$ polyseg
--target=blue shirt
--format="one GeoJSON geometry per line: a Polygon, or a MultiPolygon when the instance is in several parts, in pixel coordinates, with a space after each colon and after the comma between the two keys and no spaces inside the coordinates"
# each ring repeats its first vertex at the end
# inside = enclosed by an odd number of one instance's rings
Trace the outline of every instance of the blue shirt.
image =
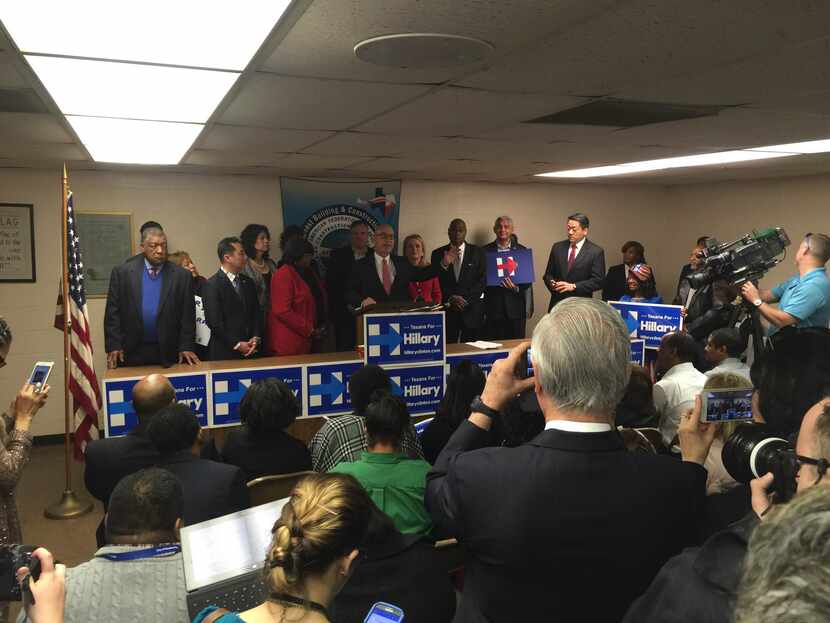
{"type": "MultiPolygon", "coordinates": [[[[827,328],[830,323],[830,282],[825,269],[821,267],[813,270],[801,277],[797,275],[773,288],[771,293],[779,302],[779,309],[790,314],[799,321],[794,325],[798,328],[813,327],[822,327],[827,328]]],[[[780,329],[774,325],[770,325],[767,335],[772,335],[780,329]]]]}
{"type": "Polygon", "coordinates": [[[163,267],[159,267],[157,276],[153,279],[150,275],[150,270],[151,266],[145,257],[145,269],[142,275],[142,299],[141,303],[143,330],[143,339],[144,343],[154,344],[158,342],[157,327],[157,314],[159,305],[163,279],[161,269],[163,267]]]}

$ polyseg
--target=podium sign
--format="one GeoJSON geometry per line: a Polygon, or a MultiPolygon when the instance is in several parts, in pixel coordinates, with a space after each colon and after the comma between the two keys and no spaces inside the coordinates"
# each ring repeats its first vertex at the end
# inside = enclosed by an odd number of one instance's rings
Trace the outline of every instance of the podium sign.
{"type": "Polygon", "coordinates": [[[438,363],[443,363],[445,356],[445,341],[444,312],[431,312],[427,313],[364,314],[364,334],[365,338],[364,363],[385,366],[438,363]]]}
{"type": "Polygon", "coordinates": [[[306,366],[307,410],[307,415],[312,416],[333,415],[350,413],[353,411],[348,390],[348,384],[352,374],[362,367],[362,363],[352,361],[327,364],[311,364],[306,366]]]}
{"type": "Polygon", "coordinates": [[[392,384],[393,393],[402,396],[406,401],[410,415],[435,413],[440,402],[443,397],[444,387],[444,362],[435,365],[427,366],[416,366],[392,369],[388,370],[392,384]]]}
{"type": "Polygon", "coordinates": [[[682,306],[644,303],[624,302],[615,301],[608,303],[620,312],[627,326],[631,339],[645,339],[645,348],[658,349],[663,336],[668,333],[682,330],[683,325],[682,306]]]}

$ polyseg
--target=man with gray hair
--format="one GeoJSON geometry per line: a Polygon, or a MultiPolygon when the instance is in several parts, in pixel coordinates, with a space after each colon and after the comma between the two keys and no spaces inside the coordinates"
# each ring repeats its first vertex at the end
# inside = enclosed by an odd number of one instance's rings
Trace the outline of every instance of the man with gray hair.
{"type": "Polygon", "coordinates": [[[440,529],[461,539],[470,556],[465,566],[464,594],[455,621],[619,621],[631,601],[643,592],[664,561],[694,540],[700,508],[705,496],[706,470],[702,467],[714,436],[714,427],[684,416],[679,431],[683,462],[664,456],[628,453],[614,426],[614,409],[626,389],[630,372],[628,332],[619,314],[603,302],[575,297],[561,302],[537,324],[532,341],[533,378],[521,379],[515,373],[525,368],[527,342],[494,364],[482,395],[473,400],[470,418],[459,425],[428,475],[426,505],[440,529]],[[514,395],[533,388],[546,422],[545,430],[529,443],[513,448],[485,448],[493,422],[514,395]]]}
{"type": "Polygon", "coordinates": [[[768,335],[772,336],[782,328],[788,326],[794,326],[798,328],[813,327],[822,327],[827,328],[830,324],[830,282],[825,267],[830,257],[830,237],[817,233],[808,233],[800,245],[795,257],[795,263],[798,270],[797,275],[769,290],[760,290],[751,282],[745,283],[740,290],[744,298],[758,308],[759,313],[769,324],[768,335]],[[773,307],[770,303],[779,303],[778,308],[773,307]]]}

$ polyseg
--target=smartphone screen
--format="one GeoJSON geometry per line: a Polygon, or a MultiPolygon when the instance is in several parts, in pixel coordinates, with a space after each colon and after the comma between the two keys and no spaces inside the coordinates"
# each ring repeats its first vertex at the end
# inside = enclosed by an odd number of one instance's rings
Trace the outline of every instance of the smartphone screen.
{"type": "Polygon", "coordinates": [[[526,378],[534,376],[534,373],[532,363],[532,348],[529,347],[526,352],[526,378]]]}
{"type": "Polygon", "coordinates": [[[719,390],[704,390],[702,394],[704,403],[701,415],[701,422],[708,422],[746,421],[752,419],[752,389],[723,389],[719,390]]]}
{"type": "Polygon", "coordinates": [[[46,383],[54,363],[55,362],[37,362],[34,366],[27,382],[40,388],[46,383]]]}
{"type": "Polygon", "coordinates": [[[401,623],[404,618],[403,611],[399,608],[390,604],[379,602],[374,604],[363,623],[401,623]]]}

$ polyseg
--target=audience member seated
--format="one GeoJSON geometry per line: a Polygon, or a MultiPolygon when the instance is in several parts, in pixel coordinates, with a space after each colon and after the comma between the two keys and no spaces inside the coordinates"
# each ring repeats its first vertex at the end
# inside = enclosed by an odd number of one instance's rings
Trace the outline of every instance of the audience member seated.
{"type": "MultiPolygon", "coordinates": [[[[353,414],[329,418],[312,439],[309,446],[313,471],[324,472],[331,470],[338,463],[356,461],[368,447],[368,440],[364,416],[372,395],[375,391],[382,390],[391,391],[391,381],[386,371],[376,365],[367,365],[354,372],[349,381],[349,393],[353,414]]],[[[401,452],[410,458],[423,458],[422,449],[414,428],[411,423],[405,431],[401,444],[401,452]]]]}
{"type": "Polygon", "coordinates": [[[379,601],[396,605],[403,610],[406,623],[449,623],[454,615],[456,603],[455,593],[449,574],[449,564],[443,550],[436,550],[431,540],[416,534],[401,534],[390,518],[373,506],[367,536],[360,548],[361,558],[352,576],[334,600],[333,611],[333,623],[363,623],[373,604],[379,601]]]}
{"type": "Polygon", "coordinates": [[[655,384],[653,390],[654,404],[658,417],[660,430],[667,445],[671,444],[677,431],[681,415],[694,405],[695,398],[700,392],[706,380],[705,376],[694,367],[693,363],[698,351],[694,339],[686,333],[674,332],[664,335],[656,358],[656,369],[661,378],[655,384]]]}
{"type": "MultiPolygon", "coordinates": [[[[125,476],[157,463],[159,458],[157,450],[147,435],[147,428],[152,418],[161,410],[175,402],[175,390],[167,378],[159,374],[151,374],[142,379],[134,385],[132,392],[132,405],[138,421],[137,425],[125,436],[91,441],[86,447],[85,456],[84,483],[89,493],[102,502],[106,511],[108,507],[109,498],[117,483],[125,476]]],[[[103,518],[96,534],[98,547],[105,544],[104,523],[103,518]]]]}
{"type": "Polygon", "coordinates": [[[627,292],[619,298],[620,301],[627,302],[662,304],[663,300],[661,296],[657,293],[655,282],[651,267],[645,264],[639,264],[631,268],[626,279],[627,292]]]}
{"type": "Polygon", "coordinates": [[[745,345],[738,330],[733,328],[722,328],[714,331],[709,335],[704,352],[706,360],[714,367],[704,373],[708,377],[724,373],[736,374],[750,380],[750,367],[742,362],[739,358],[745,349],[745,345]]]}
{"type": "Polygon", "coordinates": [[[653,386],[650,375],[646,369],[637,365],[632,365],[628,384],[622,399],[616,407],[615,412],[615,425],[628,428],[658,427],[658,419],[653,397],[653,386]]]}
{"type": "Polygon", "coordinates": [[[451,371],[446,383],[446,389],[435,416],[421,435],[420,442],[423,449],[424,457],[432,465],[460,423],[468,418],[470,413],[470,404],[475,396],[480,395],[485,385],[485,376],[479,365],[470,360],[462,360],[451,371]]]}
{"type": "Polygon", "coordinates": [[[148,468],[133,473],[123,478],[112,493],[106,520],[107,545],[99,549],[91,560],[67,570],[65,616],[66,623],[83,621],[108,622],[147,621],[177,623],[188,621],[184,567],[179,543],[179,530],[182,525],[183,496],[182,487],[177,478],[167,471],[159,468],[148,468]]]}
{"type": "MultiPolygon", "coordinates": [[[[685,331],[691,335],[699,342],[704,342],[711,333],[717,329],[733,327],[740,316],[740,307],[734,302],[738,294],[738,288],[723,280],[717,280],[711,286],[711,299],[707,304],[700,303],[697,309],[690,307],[690,311],[686,314],[684,325],[685,331]]],[[[699,302],[702,300],[696,297],[695,302],[699,302]]]]}
{"type": "Polygon", "coordinates": [[[426,477],[431,465],[422,459],[412,459],[401,453],[400,446],[404,434],[411,422],[405,400],[401,397],[384,392],[376,392],[366,410],[365,423],[368,436],[368,451],[362,453],[359,461],[339,463],[330,471],[354,476],[367,491],[377,506],[393,520],[397,529],[406,534],[429,534],[432,522],[424,506],[424,496],[426,477]]]}
{"type": "MultiPolygon", "coordinates": [[[[768,473],[764,477],[752,481],[752,511],[744,519],[713,535],[700,547],[690,548],[666,563],[646,593],[634,603],[624,619],[624,623],[731,623],[740,578],[750,536],[770,507],[771,500],[767,492],[772,483],[772,474],[768,473]]],[[[802,421],[795,450],[800,457],[797,484],[799,494],[817,484],[827,482],[827,463],[830,459],[830,399],[824,399],[808,410],[802,421]],[[806,463],[804,457],[813,463],[825,460],[822,465],[806,463]]],[[[699,414],[699,405],[692,416],[699,414]]],[[[798,621],[813,621],[809,617],[798,621]]],[[[798,528],[790,524],[791,529],[798,528]]]]}
{"type": "Polygon", "coordinates": [[[222,448],[221,457],[224,462],[241,467],[248,481],[261,476],[307,471],[311,469],[310,453],[304,444],[287,433],[285,429],[293,423],[301,411],[299,403],[293,392],[283,381],[273,378],[267,378],[255,382],[248,388],[239,405],[239,413],[242,427],[229,433],[222,448]]]}
{"type": "Polygon", "coordinates": [[[703,466],[715,429],[688,416],[683,419],[679,431],[683,462],[666,456],[628,453],[613,425],[613,412],[628,383],[630,350],[628,331],[619,313],[604,303],[593,299],[573,297],[560,302],[536,326],[532,340],[534,378],[519,380],[514,374],[529,345],[523,343],[493,365],[480,400],[473,405],[470,418],[459,426],[428,475],[426,503],[437,525],[462,540],[468,553],[463,592],[456,621],[618,621],[632,600],[642,593],[663,563],[691,541],[705,493],[706,472],[703,466]],[[546,430],[531,442],[516,448],[483,448],[494,419],[514,395],[533,387],[546,420],[546,430]]]}
{"type": "Polygon", "coordinates": [[[793,623],[830,621],[830,578],[827,573],[830,553],[830,487],[825,484],[810,489],[768,515],[753,534],[749,542],[744,574],[739,587],[735,615],[735,623],[793,623]]]}
{"type": "MultiPolygon", "coordinates": [[[[708,471],[707,482],[707,496],[722,493],[739,485],[726,469],[721,458],[724,443],[734,432],[740,421],[728,421],[720,424],[704,465],[708,471]]],[[[751,384],[747,378],[738,374],[727,372],[708,376],[703,388],[703,392],[713,389],[751,389],[751,384]]]]}
{"type": "Polygon", "coordinates": [[[199,421],[194,413],[184,404],[176,403],[165,408],[152,419],[148,428],[148,436],[160,454],[158,465],[170,471],[178,477],[182,485],[184,497],[183,521],[187,525],[192,525],[250,507],[250,498],[246,485],[244,472],[238,467],[200,458],[201,440],[199,421]]]}
{"type": "Polygon", "coordinates": [[[240,623],[244,621],[275,621],[311,623],[335,620],[330,609],[333,601],[353,572],[361,544],[365,541],[373,506],[371,500],[357,481],[350,476],[338,474],[312,474],[299,482],[272,529],[273,538],[269,547],[264,567],[266,601],[254,608],[241,613],[232,613],[209,606],[194,618],[193,623],[201,623],[208,619],[215,623],[240,623]]]}

